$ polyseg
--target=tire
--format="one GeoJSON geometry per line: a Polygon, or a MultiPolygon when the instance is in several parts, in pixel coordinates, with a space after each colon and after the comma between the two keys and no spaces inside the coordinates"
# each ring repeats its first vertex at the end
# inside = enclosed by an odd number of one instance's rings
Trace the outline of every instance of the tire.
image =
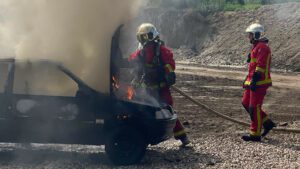
{"type": "Polygon", "coordinates": [[[126,126],[118,126],[117,128],[113,130],[110,134],[109,133],[106,140],[105,149],[106,153],[112,163],[116,165],[128,165],[135,164],[139,162],[140,162],[144,155],[148,144],[147,143],[143,134],[136,129],[132,127],[126,126]]]}

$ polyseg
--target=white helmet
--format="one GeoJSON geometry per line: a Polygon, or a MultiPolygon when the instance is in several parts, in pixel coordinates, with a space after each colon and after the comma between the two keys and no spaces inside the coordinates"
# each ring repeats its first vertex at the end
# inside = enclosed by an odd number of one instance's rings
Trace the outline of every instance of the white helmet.
{"type": "Polygon", "coordinates": [[[254,35],[254,39],[256,40],[260,39],[260,38],[264,31],[264,27],[260,24],[259,23],[256,23],[252,24],[249,26],[248,27],[246,30],[247,33],[253,33],[254,35]]]}
{"type": "Polygon", "coordinates": [[[158,38],[159,34],[159,33],[154,25],[150,23],[144,23],[140,25],[137,30],[137,35],[136,33],[138,41],[143,45],[145,45],[147,42],[152,41],[158,38]]]}

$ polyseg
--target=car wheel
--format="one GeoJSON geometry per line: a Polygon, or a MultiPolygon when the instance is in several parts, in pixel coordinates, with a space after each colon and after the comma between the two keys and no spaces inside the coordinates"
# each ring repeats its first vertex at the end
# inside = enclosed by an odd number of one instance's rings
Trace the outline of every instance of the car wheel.
{"type": "Polygon", "coordinates": [[[119,126],[119,127],[113,130],[112,131],[108,136],[106,140],[105,149],[106,153],[111,161],[115,164],[118,165],[129,165],[134,164],[140,162],[144,155],[147,147],[147,143],[143,134],[135,128],[127,126],[119,126]]]}

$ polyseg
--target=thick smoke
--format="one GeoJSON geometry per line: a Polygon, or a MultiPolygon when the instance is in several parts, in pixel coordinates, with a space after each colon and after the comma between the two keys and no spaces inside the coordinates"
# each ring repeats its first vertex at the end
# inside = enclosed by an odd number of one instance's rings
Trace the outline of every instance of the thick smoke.
{"type": "Polygon", "coordinates": [[[83,79],[87,84],[100,91],[108,93],[109,89],[109,59],[111,38],[116,28],[121,24],[126,22],[135,15],[142,0],[62,0],[58,1],[48,0],[0,0],[0,57],[15,57],[18,59],[28,59],[32,60],[41,59],[49,59],[55,61],[61,62],[72,71],[83,79]]]}

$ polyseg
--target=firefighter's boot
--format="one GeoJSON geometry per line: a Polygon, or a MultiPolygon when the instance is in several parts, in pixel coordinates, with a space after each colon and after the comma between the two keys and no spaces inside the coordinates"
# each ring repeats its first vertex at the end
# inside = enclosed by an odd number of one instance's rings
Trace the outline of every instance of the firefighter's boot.
{"type": "Polygon", "coordinates": [[[275,126],[276,128],[276,124],[271,120],[270,119],[266,120],[263,124],[264,130],[262,134],[262,137],[265,137],[275,126]]]}
{"type": "Polygon", "coordinates": [[[244,135],[243,137],[242,135],[242,139],[245,141],[249,141],[260,142],[261,140],[261,136],[248,135],[244,135]]]}
{"type": "Polygon", "coordinates": [[[186,135],[185,137],[184,137],[181,139],[179,140],[182,142],[181,147],[184,147],[188,145],[189,143],[190,145],[190,141],[186,135]]]}

